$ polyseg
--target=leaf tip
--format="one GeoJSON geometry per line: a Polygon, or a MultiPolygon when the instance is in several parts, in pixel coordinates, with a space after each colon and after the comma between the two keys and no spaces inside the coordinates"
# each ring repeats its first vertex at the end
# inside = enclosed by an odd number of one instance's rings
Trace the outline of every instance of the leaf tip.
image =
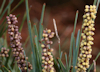
{"type": "Polygon", "coordinates": [[[36,34],[35,37],[37,37],[36,34]]]}
{"type": "Polygon", "coordinates": [[[37,25],[35,23],[32,25],[37,25]]]}
{"type": "Polygon", "coordinates": [[[42,4],[45,6],[46,4],[47,3],[42,4]]]}
{"type": "Polygon", "coordinates": [[[79,13],[78,9],[76,12],[77,13],[79,13]]]}

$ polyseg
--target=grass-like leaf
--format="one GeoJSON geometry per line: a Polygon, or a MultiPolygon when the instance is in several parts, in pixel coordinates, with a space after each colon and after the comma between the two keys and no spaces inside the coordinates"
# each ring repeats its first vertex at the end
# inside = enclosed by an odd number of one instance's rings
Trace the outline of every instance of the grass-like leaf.
{"type": "Polygon", "coordinates": [[[42,36],[43,27],[42,29],[42,27],[44,14],[45,8],[45,3],[44,3],[42,8],[41,19],[40,17],[39,29],[39,40],[41,40],[42,36]]]}
{"type": "Polygon", "coordinates": [[[97,1],[98,0],[94,0],[93,5],[96,5],[97,1]]]}
{"type": "Polygon", "coordinates": [[[2,36],[6,31],[8,27],[6,25],[6,28],[4,24],[2,27],[1,25],[0,32],[0,37],[2,37],[2,36]]]}
{"type": "Polygon", "coordinates": [[[0,68],[0,72],[4,72],[1,70],[0,68]]]}
{"type": "Polygon", "coordinates": [[[19,66],[19,71],[22,72],[20,68],[19,66]]]}
{"type": "Polygon", "coordinates": [[[73,42],[74,36],[72,32],[71,37],[70,45],[69,54],[69,67],[68,72],[69,72],[71,65],[72,53],[73,42]]]}
{"type": "Polygon", "coordinates": [[[9,7],[13,2],[15,0],[11,0],[10,2],[6,7],[0,16],[0,20],[2,18],[9,7]]]}
{"type": "MultiPolygon", "coordinates": [[[[76,50],[75,41],[75,37],[73,40],[73,65],[72,63],[73,67],[74,68],[75,60],[76,59],[75,54],[75,48],[76,50]]],[[[75,72],[75,69],[73,69],[72,68],[72,72],[75,72]]]]}
{"type": "Polygon", "coordinates": [[[33,67],[32,72],[35,72],[35,68],[34,70],[35,66],[34,63],[35,65],[34,61],[33,54],[31,51],[31,57],[32,65],[33,67]]]}
{"type": "Polygon", "coordinates": [[[60,43],[58,43],[59,45],[59,56],[61,60],[61,48],[60,43]]]}
{"type": "Polygon", "coordinates": [[[69,67],[68,66],[67,54],[65,52],[65,56],[66,64],[66,68],[67,72],[68,72],[69,67]]]}
{"type": "Polygon", "coordinates": [[[24,14],[22,22],[19,29],[19,32],[21,32],[25,21],[26,19],[26,11],[25,14],[24,14]]]}
{"type": "Polygon", "coordinates": [[[0,10],[0,15],[4,7],[6,0],[3,0],[0,10]]]}
{"type": "Polygon", "coordinates": [[[11,13],[18,7],[24,2],[24,0],[20,0],[20,1],[11,11],[11,13]]]}
{"type": "Polygon", "coordinates": [[[62,70],[62,72],[66,72],[67,71],[64,65],[60,59],[58,59],[58,62],[62,70]]]}
{"type": "Polygon", "coordinates": [[[63,52],[61,50],[60,58],[61,60],[63,52]]]}
{"type": "Polygon", "coordinates": [[[36,69],[35,70],[36,63],[36,59],[35,52],[35,48],[33,43],[33,39],[31,29],[31,24],[29,14],[28,1],[29,0],[25,0],[26,8],[27,20],[28,28],[30,39],[32,51],[34,60],[34,65],[33,66],[35,71],[36,69]]]}
{"type": "Polygon", "coordinates": [[[76,72],[75,67],[77,63],[78,54],[79,52],[80,40],[81,37],[80,30],[78,30],[76,42],[76,45],[74,49],[73,50],[73,72],[76,72]]]}
{"type": "Polygon", "coordinates": [[[25,41],[23,45],[24,48],[25,46],[29,40],[29,36],[28,36],[25,41]]]}
{"type": "Polygon", "coordinates": [[[2,38],[0,38],[0,51],[3,46],[4,44],[4,39],[2,38]]]}
{"type": "Polygon", "coordinates": [[[4,65],[3,68],[4,72],[9,72],[8,67],[7,69],[4,65]]]}
{"type": "Polygon", "coordinates": [[[59,65],[56,59],[54,57],[54,66],[57,72],[61,72],[60,66],[59,65]]]}
{"type": "Polygon", "coordinates": [[[76,14],[74,23],[74,27],[73,34],[75,34],[76,24],[77,24],[78,14],[79,13],[77,9],[76,14]]]}

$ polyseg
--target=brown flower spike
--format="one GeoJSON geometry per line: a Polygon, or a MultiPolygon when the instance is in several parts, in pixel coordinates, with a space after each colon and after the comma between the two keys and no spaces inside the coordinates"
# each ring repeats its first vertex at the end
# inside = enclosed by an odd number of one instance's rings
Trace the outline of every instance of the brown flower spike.
{"type": "Polygon", "coordinates": [[[22,45],[20,41],[22,39],[21,35],[22,34],[18,32],[18,26],[15,25],[17,22],[18,24],[17,17],[15,17],[15,15],[10,14],[10,15],[5,18],[7,18],[8,28],[8,33],[10,36],[10,43],[13,53],[13,57],[14,55],[16,62],[17,60],[18,68],[19,66],[22,71],[23,72],[27,72],[27,63],[28,65],[28,70],[31,70],[32,69],[32,65],[28,62],[26,60],[28,60],[28,58],[27,56],[25,61],[25,59],[24,51],[22,47],[22,45]]]}

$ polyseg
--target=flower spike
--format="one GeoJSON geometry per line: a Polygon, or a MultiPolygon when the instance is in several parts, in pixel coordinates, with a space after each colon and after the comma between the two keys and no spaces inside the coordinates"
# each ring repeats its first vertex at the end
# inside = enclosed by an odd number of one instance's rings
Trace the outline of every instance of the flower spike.
{"type": "Polygon", "coordinates": [[[87,68],[89,68],[89,61],[92,56],[91,54],[92,50],[92,46],[94,43],[93,42],[94,38],[92,37],[94,34],[94,29],[95,31],[94,24],[94,19],[95,21],[97,11],[96,10],[96,6],[94,5],[89,5],[91,6],[87,5],[85,7],[85,14],[83,16],[84,22],[83,23],[82,30],[83,28],[83,33],[81,34],[82,38],[81,44],[80,45],[80,49],[81,51],[78,58],[78,62],[76,67],[77,71],[78,72],[86,72],[87,68]]]}
{"type": "Polygon", "coordinates": [[[42,72],[54,72],[54,68],[53,65],[54,65],[52,53],[50,53],[54,50],[48,46],[51,44],[53,44],[53,42],[51,41],[49,41],[49,39],[54,37],[54,32],[50,32],[52,31],[49,29],[47,29],[43,31],[43,37],[42,42],[44,42],[44,44],[41,44],[42,50],[42,68],[43,66],[42,72]]]}
{"type": "Polygon", "coordinates": [[[28,70],[31,70],[32,69],[32,65],[28,62],[26,63],[26,60],[28,60],[28,57],[25,58],[24,51],[22,47],[22,43],[20,42],[21,38],[22,40],[21,33],[18,32],[18,26],[15,25],[17,22],[18,24],[17,17],[15,17],[15,15],[10,14],[10,15],[5,18],[7,18],[8,28],[8,33],[10,36],[10,43],[13,53],[13,57],[14,55],[16,62],[17,60],[18,67],[21,67],[19,68],[23,71],[21,72],[26,72],[27,70],[27,65],[26,64],[28,64],[28,70]]]}

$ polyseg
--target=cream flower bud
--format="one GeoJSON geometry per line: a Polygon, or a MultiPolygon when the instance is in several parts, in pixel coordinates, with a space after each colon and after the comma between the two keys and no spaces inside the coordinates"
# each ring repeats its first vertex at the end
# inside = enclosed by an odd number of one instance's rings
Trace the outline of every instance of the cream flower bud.
{"type": "Polygon", "coordinates": [[[92,50],[91,45],[93,45],[93,42],[91,42],[95,39],[92,37],[94,34],[93,30],[94,31],[95,30],[94,25],[94,19],[96,18],[96,14],[95,16],[96,12],[97,14],[96,7],[95,5],[89,5],[91,6],[87,5],[85,7],[85,12],[86,12],[83,16],[84,19],[82,29],[83,29],[83,33],[81,34],[82,38],[81,44],[80,45],[80,49],[81,51],[78,58],[77,69],[76,67],[77,71],[75,72],[86,72],[87,68],[89,68],[89,61],[92,56],[91,54],[92,50]]]}

